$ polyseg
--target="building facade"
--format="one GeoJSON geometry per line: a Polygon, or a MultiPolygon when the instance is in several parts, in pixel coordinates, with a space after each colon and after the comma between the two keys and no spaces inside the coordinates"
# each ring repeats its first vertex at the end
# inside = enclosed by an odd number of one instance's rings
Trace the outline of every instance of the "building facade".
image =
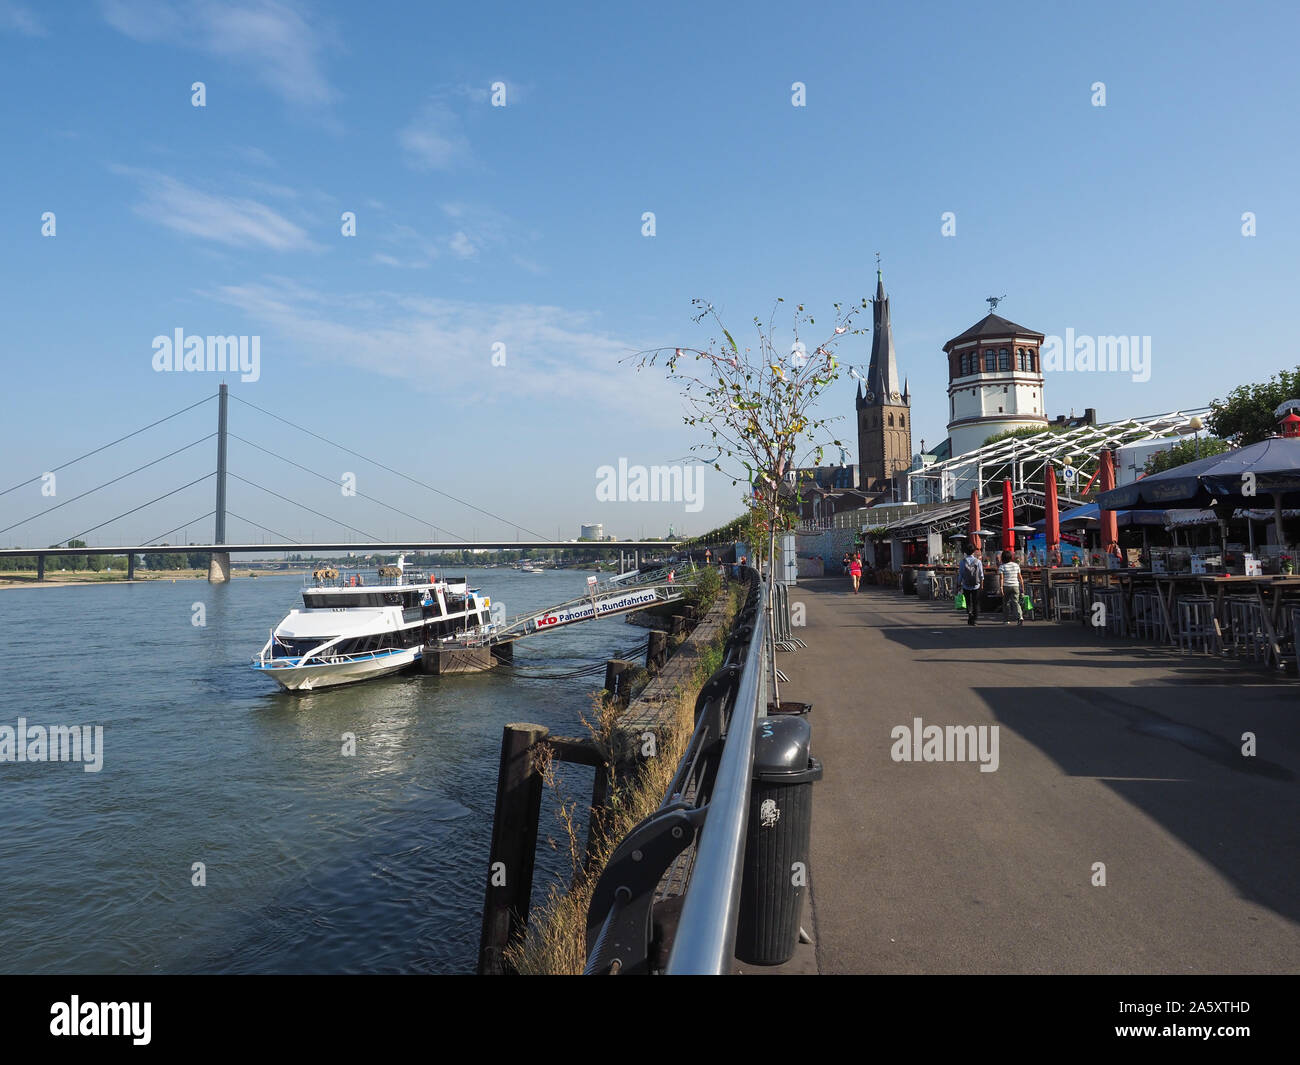
{"type": "Polygon", "coordinates": [[[1023,427],[1046,428],[1044,385],[1039,352],[1045,336],[992,313],[943,346],[948,359],[950,416],[947,428],[953,457],[978,449],[991,435],[1023,427]]]}
{"type": "Polygon", "coordinates": [[[882,274],[878,269],[877,293],[873,303],[873,334],[871,355],[865,390],[859,382],[856,404],[858,442],[859,490],[870,493],[886,493],[901,499],[905,497],[905,475],[912,462],[910,392],[906,380],[900,380],[891,327],[889,301],[884,291],[882,274]]]}

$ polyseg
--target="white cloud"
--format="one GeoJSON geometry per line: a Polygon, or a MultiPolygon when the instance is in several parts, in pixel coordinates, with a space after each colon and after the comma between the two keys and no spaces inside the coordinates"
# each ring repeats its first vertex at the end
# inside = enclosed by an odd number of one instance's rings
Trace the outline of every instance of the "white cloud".
{"type": "Polygon", "coordinates": [[[637,374],[623,359],[644,346],[601,328],[595,315],[553,306],[522,304],[496,305],[384,293],[358,294],[344,297],[307,290],[293,282],[272,281],[222,287],[205,295],[244,311],[259,329],[278,335],[309,358],[408,381],[413,388],[444,392],[453,387],[463,402],[499,400],[514,405],[522,399],[572,398],[625,411],[635,408],[637,417],[679,426],[680,400],[664,378],[637,374]],[[492,365],[493,344],[505,344],[506,366],[492,365]]]}
{"type": "Polygon", "coordinates": [[[10,0],[0,0],[0,31],[12,31],[28,36],[44,37],[48,34],[41,22],[31,10],[10,0]]]}
{"type": "Polygon", "coordinates": [[[457,231],[449,242],[449,246],[453,253],[462,258],[471,258],[477,255],[478,250],[472,242],[463,231],[457,231]]]}
{"type": "Polygon", "coordinates": [[[462,131],[460,119],[448,105],[440,100],[435,99],[427,102],[409,124],[399,132],[399,142],[411,165],[419,170],[450,170],[466,164],[472,160],[472,152],[462,131]]]}
{"type": "Polygon", "coordinates": [[[134,178],[139,182],[144,199],[133,208],[140,215],[178,232],[237,247],[260,247],[275,251],[319,250],[319,245],[310,240],[305,230],[264,204],[252,199],[216,195],[195,188],[167,175],[115,165],[114,172],[134,178]]]}
{"type": "Polygon", "coordinates": [[[319,110],[327,106],[337,97],[322,68],[322,54],[333,43],[330,35],[303,15],[296,3],[285,0],[176,0],[100,0],[104,19],[117,30],[141,42],[174,44],[224,59],[246,70],[290,104],[319,110]]]}

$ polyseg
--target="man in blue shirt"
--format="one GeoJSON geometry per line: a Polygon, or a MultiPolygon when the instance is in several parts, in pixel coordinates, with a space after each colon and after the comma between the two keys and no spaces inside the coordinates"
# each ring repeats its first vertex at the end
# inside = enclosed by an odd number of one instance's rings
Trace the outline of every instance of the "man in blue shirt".
{"type": "Polygon", "coordinates": [[[959,585],[967,600],[968,614],[967,625],[975,626],[979,613],[979,605],[984,579],[984,568],[973,544],[968,542],[965,550],[966,556],[959,565],[959,585]]]}

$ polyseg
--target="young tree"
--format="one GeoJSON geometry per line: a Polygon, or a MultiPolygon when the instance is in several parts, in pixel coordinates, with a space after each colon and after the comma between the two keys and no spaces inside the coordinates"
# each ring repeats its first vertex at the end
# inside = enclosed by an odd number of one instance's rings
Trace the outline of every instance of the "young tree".
{"type": "MultiPolygon", "coordinates": [[[[827,429],[830,420],[817,417],[814,411],[818,398],[840,375],[835,349],[841,336],[866,332],[852,325],[867,301],[849,310],[836,302],[832,325],[820,342],[810,345],[802,339],[816,330],[815,319],[800,303],[791,313],[778,298],[766,323],[754,317],[755,345],[742,348],[709,302],[696,298],[692,320],[717,329],[721,335],[710,337],[706,346],[651,349],[632,357],[638,371],[662,364],[670,380],[680,383],[687,410],[683,423],[706,432],[708,438],[690,448],[734,484],[752,484],[751,516],[754,531],[762,531],[766,544],[750,543],[751,549],[765,556],[769,593],[775,580],[776,535],[793,524],[787,475],[797,467],[796,456],[802,448],[815,464],[820,464],[826,446],[842,446],[827,429]],[[778,312],[789,318],[788,349],[776,337],[778,312]]],[[[779,701],[773,653],[773,697],[779,701]]]]}
{"type": "Polygon", "coordinates": [[[1154,453],[1144,464],[1144,473],[1150,475],[1195,461],[1199,458],[1205,458],[1231,450],[1231,445],[1226,441],[1213,437],[1198,440],[1183,438],[1171,443],[1167,449],[1154,453]]]}
{"type": "Polygon", "coordinates": [[[1228,393],[1227,400],[1213,399],[1207,421],[1208,427],[1215,436],[1232,440],[1235,446],[1242,446],[1265,439],[1277,431],[1276,408],[1289,399],[1300,399],[1300,367],[1291,371],[1283,370],[1265,382],[1239,386],[1228,393]]]}

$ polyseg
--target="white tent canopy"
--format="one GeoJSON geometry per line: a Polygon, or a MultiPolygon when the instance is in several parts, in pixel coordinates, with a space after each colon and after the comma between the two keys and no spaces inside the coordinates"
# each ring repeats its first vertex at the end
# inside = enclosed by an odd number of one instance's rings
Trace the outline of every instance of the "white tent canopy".
{"type": "Polygon", "coordinates": [[[921,482],[929,482],[931,497],[950,501],[968,497],[973,488],[982,498],[999,490],[1003,479],[1010,477],[1016,490],[1041,481],[1044,467],[1050,461],[1059,471],[1069,457],[1081,488],[1096,471],[1100,451],[1168,439],[1171,445],[1196,430],[1191,421],[1208,413],[1208,407],[1129,419],[1098,425],[1085,425],[1062,431],[1045,430],[1036,434],[1005,439],[908,474],[913,499],[918,497],[921,482]]]}

